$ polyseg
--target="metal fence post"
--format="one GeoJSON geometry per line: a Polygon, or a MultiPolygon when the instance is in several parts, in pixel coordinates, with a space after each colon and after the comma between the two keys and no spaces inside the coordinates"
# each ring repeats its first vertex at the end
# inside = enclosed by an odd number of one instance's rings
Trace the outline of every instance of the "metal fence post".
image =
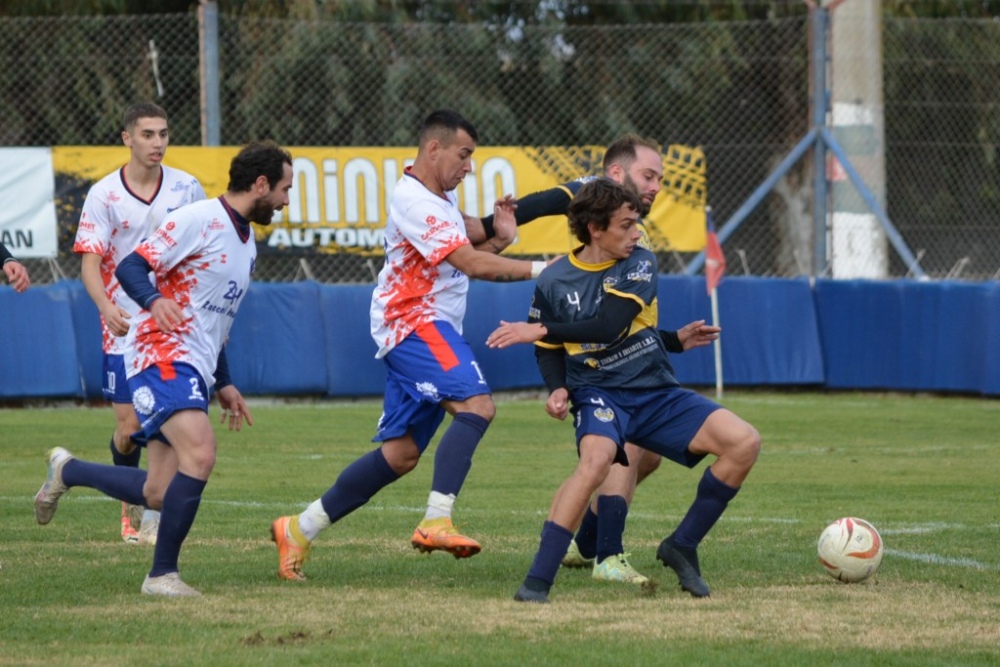
{"type": "Polygon", "coordinates": [[[201,106],[201,130],[202,146],[220,146],[220,110],[218,28],[218,4],[212,0],[201,0],[198,11],[201,106]]]}
{"type": "MultiPolygon", "coordinates": [[[[828,47],[827,43],[829,20],[829,13],[827,9],[816,6],[810,12],[810,19],[812,34],[813,112],[812,125],[814,129],[825,128],[829,102],[826,78],[828,59],[828,47]]],[[[824,276],[827,268],[827,234],[828,198],[826,164],[826,147],[823,141],[816,140],[813,145],[813,174],[814,190],[813,194],[814,252],[812,271],[812,277],[824,276]]]]}

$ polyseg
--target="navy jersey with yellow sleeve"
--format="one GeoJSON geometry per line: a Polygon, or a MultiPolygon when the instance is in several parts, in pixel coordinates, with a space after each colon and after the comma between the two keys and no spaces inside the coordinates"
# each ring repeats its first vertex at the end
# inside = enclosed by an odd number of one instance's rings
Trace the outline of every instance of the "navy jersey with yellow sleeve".
{"type": "MultiPolygon", "coordinates": [[[[518,199],[518,205],[515,213],[516,225],[521,226],[542,217],[558,215],[566,215],[569,204],[583,185],[602,176],[588,175],[559,185],[548,189],[529,194],[518,199]]],[[[639,246],[648,249],[652,248],[644,221],[639,220],[640,235],[639,246]]],[[[481,218],[487,238],[492,238],[495,234],[493,226],[493,214],[481,218]]]]}
{"type": "Polygon", "coordinates": [[[557,342],[544,339],[536,343],[540,347],[563,350],[566,356],[566,387],[571,390],[583,386],[628,389],[638,389],[677,386],[663,341],[657,330],[658,313],[657,292],[657,265],[655,255],[647,249],[636,248],[628,258],[599,264],[586,264],[571,253],[547,267],[538,279],[529,316],[530,322],[572,322],[592,319],[597,316],[601,301],[611,295],[636,301],[641,307],[640,312],[614,342],[609,344],[557,342]]]}

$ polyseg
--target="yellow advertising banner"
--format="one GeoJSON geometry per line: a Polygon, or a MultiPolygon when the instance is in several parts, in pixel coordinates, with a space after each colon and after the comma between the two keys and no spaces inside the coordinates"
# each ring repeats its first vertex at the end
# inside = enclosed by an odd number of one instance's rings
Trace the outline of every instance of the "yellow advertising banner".
{"type": "MultiPolygon", "coordinates": [[[[295,180],[289,206],[267,227],[254,227],[261,251],[293,250],[332,253],[351,252],[380,255],[386,209],[396,183],[415,155],[414,147],[373,148],[369,147],[289,147],[294,159],[295,180]]],[[[474,170],[458,188],[458,197],[464,213],[478,217],[492,212],[494,200],[507,194],[519,196],[547,189],[600,170],[603,147],[500,147],[480,146],[474,156],[474,170]]],[[[670,145],[664,158],[664,188],[645,221],[655,250],[701,251],[705,243],[705,160],[701,149],[670,145]]],[[[127,148],[63,146],[51,150],[56,181],[83,189],[124,164],[130,158],[127,148]]],[[[197,177],[210,197],[223,193],[228,183],[228,165],[240,147],[208,147],[170,146],[165,162],[197,177]]],[[[540,219],[519,228],[517,241],[506,251],[511,254],[538,255],[565,254],[574,244],[563,216],[540,219]]]]}

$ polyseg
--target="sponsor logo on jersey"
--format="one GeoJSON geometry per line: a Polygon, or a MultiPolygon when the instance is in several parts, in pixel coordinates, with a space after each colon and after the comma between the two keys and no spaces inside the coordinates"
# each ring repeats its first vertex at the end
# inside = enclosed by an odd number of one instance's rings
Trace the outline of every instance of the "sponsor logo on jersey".
{"type": "MultiPolygon", "coordinates": [[[[176,247],[177,243],[164,228],[158,228],[155,233],[156,238],[158,239],[167,246],[171,248],[176,247]]],[[[168,223],[168,229],[172,223],[168,223]]]]}

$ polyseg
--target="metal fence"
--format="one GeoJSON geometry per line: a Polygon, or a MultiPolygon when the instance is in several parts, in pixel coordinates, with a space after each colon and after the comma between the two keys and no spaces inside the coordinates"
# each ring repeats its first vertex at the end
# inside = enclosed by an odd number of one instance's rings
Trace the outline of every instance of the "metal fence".
{"type": "MultiPolygon", "coordinates": [[[[603,145],[629,130],[667,143],[702,147],[707,160],[708,198],[720,223],[730,216],[808,130],[811,120],[809,21],[804,16],[767,21],[573,27],[312,22],[220,16],[219,21],[221,144],[238,145],[255,138],[271,138],[287,146],[412,146],[416,126],[429,109],[454,106],[478,125],[482,145],[567,146],[603,145]]],[[[980,280],[1000,277],[1000,239],[995,220],[1000,189],[996,149],[1000,136],[1000,24],[991,21],[886,19],[883,26],[886,209],[929,277],[980,280]]],[[[202,130],[198,19],[195,14],[129,17],[0,18],[0,146],[118,145],[121,109],[139,99],[157,99],[170,113],[172,145],[200,145],[202,130]]],[[[724,246],[731,274],[794,276],[813,272],[788,249],[812,241],[795,230],[809,229],[811,165],[807,159],[788,174],[724,246]]],[[[258,278],[279,281],[310,277],[325,282],[371,282],[377,265],[359,256],[318,254],[311,257],[267,255],[258,264],[258,278]]],[[[30,262],[34,281],[79,274],[79,262],[71,250],[77,212],[60,205],[60,256],[54,263],[30,262]]],[[[663,271],[679,271],[693,256],[658,247],[663,271]]],[[[906,276],[909,270],[890,252],[889,276],[906,276]]]]}

